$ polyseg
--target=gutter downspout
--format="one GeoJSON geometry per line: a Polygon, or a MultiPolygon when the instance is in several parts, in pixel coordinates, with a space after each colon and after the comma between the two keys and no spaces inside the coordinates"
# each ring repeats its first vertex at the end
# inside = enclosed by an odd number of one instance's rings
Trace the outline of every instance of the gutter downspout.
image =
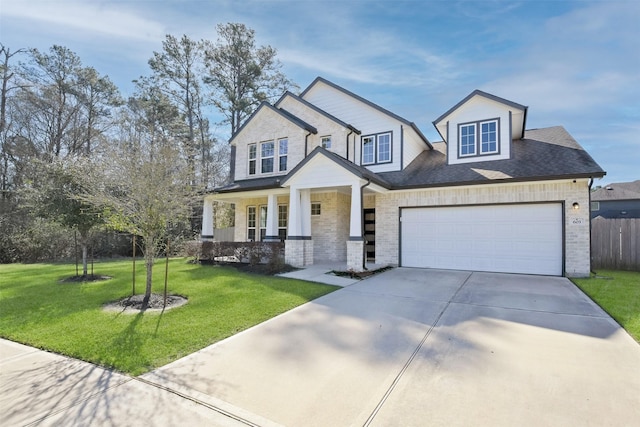
{"type": "Polygon", "coordinates": [[[592,268],[593,261],[592,246],[592,229],[591,206],[591,191],[594,180],[591,176],[588,184],[589,198],[588,208],[589,214],[589,238],[590,260],[590,271],[595,277],[596,273],[592,268]]]}
{"type": "Polygon", "coordinates": [[[349,159],[349,136],[354,133],[353,130],[350,130],[346,137],[346,157],[348,161],[349,159]]]}
{"type": "Polygon", "coordinates": [[[306,158],[308,154],[308,137],[313,133],[309,131],[305,137],[305,146],[304,157],[306,158]]]}
{"type": "Polygon", "coordinates": [[[363,245],[363,255],[362,264],[363,270],[367,270],[366,265],[366,245],[367,241],[364,239],[365,233],[365,226],[364,203],[364,196],[363,192],[364,188],[371,184],[371,179],[368,178],[367,183],[360,187],[361,217],[361,232],[364,244],[363,245]]]}

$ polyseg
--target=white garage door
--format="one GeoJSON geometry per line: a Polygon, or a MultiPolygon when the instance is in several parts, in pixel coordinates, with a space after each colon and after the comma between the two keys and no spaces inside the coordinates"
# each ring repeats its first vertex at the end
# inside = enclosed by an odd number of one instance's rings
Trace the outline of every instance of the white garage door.
{"type": "Polygon", "coordinates": [[[558,203],[540,204],[475,206],[427,208],[403,208],[401,212],[401,266],[431,268],[552,275],[562,275],[563,248],[562,205],[558,203]]]}

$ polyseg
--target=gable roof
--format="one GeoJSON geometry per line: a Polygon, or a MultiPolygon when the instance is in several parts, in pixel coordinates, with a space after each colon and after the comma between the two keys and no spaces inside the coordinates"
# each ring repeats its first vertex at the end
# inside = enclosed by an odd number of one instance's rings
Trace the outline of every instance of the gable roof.
{"type": "Polygon", "coordinates": [[[422,152],[404,171],[379,173],[381,177],[390,183],[394,189],[483,184],[494,182],[505,182],[532,181],[568,178],[602,177],[606,174],[591,157],[571,136],[562,126],[548,128],[527,130],[523,138],[513,145],[511,158],[507,159],[458,164],[447,164],[445,142],[437,143],[435,150],[422,152]]]}
{"type": "Polygon", "coordinates": [[[528,107],[491,94],[480,90],[476,89],[462,100],[432,122],[434,126],[442,138],[445,139],[438,128],[438,124],[471,99],[476,96],[480,96],[485,98],[519,110],[523,111],[522,128],[522,133],[521,138],[524,138],[526,126],[526,122],[528,107]]]}
{"type": "Polygon", "coordinates": [[[282,186],[301,169],[313,159],[317,156],[322,155],[326,157],[351,173],[360,178],[366,179],[387,189],[391,187],[388,182],[379,175],[362,166],[357,165],[341,156],[326,149],[320,146],[318,146],[293,169],[291,170],[281,182],[282,186]]]}
{"type": "Polygon", "coordinates": [[[279,108],[280,103],[287,97],[291,97],[292,98],[318,113],[335,122],[359,135],[362,134],[360,130],[325,111],[315,105],[296,95],[289,91],[286,91],[274,105],[279,108]]]}
{"type": "Polygon", "coordinates": [[[277,108],[265,101],[263,101],[259,106],[234,134],[233,134],[229,140],[230,144],[244,129],[263,108],[266,108],[272,111],[288,120],[301,128],[306,130],[314,134],[318,132],[316,128],[303,120],[297,117],[291,113],[285,110],[277,108]]]}
{"type": "Polygon", "coordinates": [[[614,183],[598,189],[593,192],[591,196],[591,200],[596,201],[630,200],[640,200],[640,179],[632,182],[614,183]]]}
{"type": "Polygon", "coordinates": [[[403,123],[412,128],[429,148],[433,150],[433,147],[426,137],[414,123],[362,97],[336,84],[318,76],[299,96],[304,99],[305,94],[309,92],[315,85],[321,82],[373,108],[384,114],[389,116],[403,123]]]}

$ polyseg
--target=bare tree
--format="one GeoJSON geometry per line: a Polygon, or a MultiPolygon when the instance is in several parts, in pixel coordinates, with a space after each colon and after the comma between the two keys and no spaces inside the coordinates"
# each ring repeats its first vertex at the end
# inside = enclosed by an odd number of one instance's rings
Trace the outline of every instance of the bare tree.
{"type": "Polygon", "coordinates": [[[229,123],[232,135],[236,132],[244,121],[262,101],[275,99],[286,90],[296,86],[281,72],[282,65],[276,58],[277,50],[269,46],[263,46],[257,47],[255,41],[255,31],[240,23],[229,23],[217,25],[218,40],[215,44],[204,40],[206,72],[205,81],[212,89],[211,102],[225,117],[225,123],[229,123]]]}

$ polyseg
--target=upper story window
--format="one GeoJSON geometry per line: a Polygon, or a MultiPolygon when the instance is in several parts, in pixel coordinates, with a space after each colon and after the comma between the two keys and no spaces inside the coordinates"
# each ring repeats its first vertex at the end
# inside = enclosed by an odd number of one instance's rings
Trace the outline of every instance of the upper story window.
{"type": "Polygon", "coordinates": [[[361,164],[366,165],[372,164],[387,163],[391,162],[392,140],[392,132],[386,132],[378,134],[366,136],[362,137],[362,159],[361,164]]]}
{"type": "Polygon", "coordinates": [[[329,150],[331,150],[332,143],[331,138],[331,136],[325,136],[321,138],[321,146],[326,149],[329,150]]]}
{"type": "Polygon", "coordinates": [[[281,138],[281,139],[250,144],[247,146],[248,170],[248,175],[271,174],[275,172],[283,172],[287,171],[288,165],[288,138],[281,138]]]}
{"type": "Polygon", "coordinates": [[[499,137],[498,133],[499,123],[499,119],[494,119],[490,120],[461,124],[459,126],[459,157],[464,157],[499,153],[499,137]]]}
{"type": "Polygon", "coordinates": [[[280,139],[278,143],[279,149],[279,171],[286,171],[287,169],[288,147],[288,139],[280,139]]]}
{"type": "Polygon", "coordinates": [[[248,147],[249,170],[249,174],[252,175],[256,173],[257,152],[257,148],[256,144],[250,144],[248,147]]]}
{"type": "Polygon", "coordinates": [[[261,143],[261,173],[272,173],[274,170],[274,143],[275,142],[271,141],[261,143]]]}

